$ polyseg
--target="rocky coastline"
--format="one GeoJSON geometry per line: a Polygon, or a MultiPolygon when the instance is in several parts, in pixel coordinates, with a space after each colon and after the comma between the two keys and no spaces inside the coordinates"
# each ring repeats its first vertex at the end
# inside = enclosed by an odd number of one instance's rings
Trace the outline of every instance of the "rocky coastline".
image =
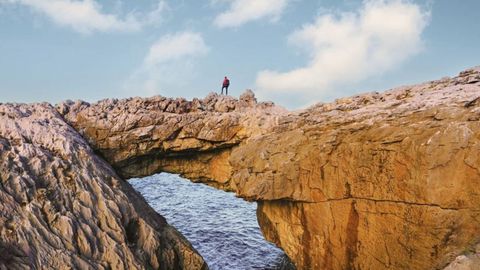
{"type": "Polygon", "coordinates": [[[78,132],[66,123],[54,107],[49,104],[0,104],[0,255],[0,269],[208,269],[201,256],[191,247],[190,243],[147,204],[103,159],[99,157],[78,132]]]}
{"type": "Polygon", "coordinates": [[[143,268],[178,269],[208,269],[201,257],[186,240],[146,203],[124,180],[164,172],[178,173],[191,180],[236,193],[239,197],[258,202],[257,217],[264,236],[283,249],[298,269],[454,269],[477,262],[480,231],[480,68],[473,68],[460,73],[457,77],[397,88],[381,93],[368,93],[313,106],[305,110],[290,112],[272,103],[258,103],[250,90],[238,99],[212,94],[203,99],[186,100],[161,97],[102,100],[93,104],[81,101],[66,101],[53,107],[49,104],[0,104],[0,185],[1,213],[0,250],[17,250],[0,258],[0,267],[27,269],[32,268],[130,269],[143,268]]]}

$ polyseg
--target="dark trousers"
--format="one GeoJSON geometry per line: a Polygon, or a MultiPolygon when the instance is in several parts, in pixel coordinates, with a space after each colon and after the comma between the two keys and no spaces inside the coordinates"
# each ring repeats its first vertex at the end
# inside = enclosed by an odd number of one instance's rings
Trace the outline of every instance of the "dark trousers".
{"type": "Polygon", "coordinates": [[[223,93],[223,89],[225,89],[225,94],[228,95],[228,87],[230,86],[226,85],[228,86],[223,86],[221,92],[222,95],[223,93]]]}

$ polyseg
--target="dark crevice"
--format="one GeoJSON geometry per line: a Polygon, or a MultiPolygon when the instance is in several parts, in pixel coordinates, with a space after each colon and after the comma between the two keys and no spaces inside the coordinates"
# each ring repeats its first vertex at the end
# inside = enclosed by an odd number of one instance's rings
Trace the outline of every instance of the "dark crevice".
{"type": "Polygon", "coordinates": [[[1,241],[0,244],[0,269],[29,269],[33,266],[29,260],[28,255],[24,252],[22,248],[13,243],[8,243],[1,241]]]}
{"type": "Polygon", "coordinates": [[[352,270],[357,268],[355,265],[355,261],[358,255],[358,247],[359,241],[358,237],[359,215],[356,209],[356,201],[352,199],[351,206],[347,225],[346,234],[346,242],[345,244],[346,248],[345,253],[345,257],[347,260],[347,269],[352,270]]]}
{"type": "Polygon", "coordinates": [[[379,199],[367,198],[359,197],[351,196],[353,197],[339,198],[334,198],[316,202],[317,203],[321,203],[338,201],[351,200],[360,200],[371,201],[377,203],[391,203],[404,204],[410,206],[422,206],[433,207],[437,207],[443,210],[450,210],[454,211],[470,209],[471,208],[451,207],[445,207],[437,204],[427,203],[420,203],[414,202],[402,201],[383,199],[379,199]]]}
{"type": "Polygon", "coordinates": [[[127,241],[130,247],[135,247],[137,243],[137,241],[139,234],[139,223],[138,219],[132,219],[127,225],[125,229],[126,231],[127,241]]]}
{"type": "Polygon", "coordinates": [[[202,155],[209,154],[216,154],[221,152],[227,149],[229,149],[239,144],[240,143],[230,143],[226,144],[217,147],[213,149],[206,150],[190,149],[180,151],[176,151],[167,153],[163,152],[162,149],[158,149],[157,148],[158,152],[151,152],[144,155],[140,155],[123,160],[115,164],[115,168],[122,168],[142,160],[163,159],[175,158],[176,159],[195,159],[202,155]]]}

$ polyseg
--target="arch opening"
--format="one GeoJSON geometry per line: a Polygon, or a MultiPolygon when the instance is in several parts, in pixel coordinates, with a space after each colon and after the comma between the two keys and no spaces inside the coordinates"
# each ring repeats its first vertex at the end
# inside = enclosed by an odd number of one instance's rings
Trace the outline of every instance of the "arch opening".
{"type": "Polygon", "coordinates": [[[257,206],[256,202],[249,202],[236,197],[234,193],[225,192],[203,184],[199,185],[174,174],[162,173],[146,177],[128,179],[129,183],[139,192],[154,209],[167,219],[167,221],[184,235],[204,258],[211,269],[253,269],[290,270],[294,268],[283,251],[264,239],[257,222],[256,211],[257,206]]]}

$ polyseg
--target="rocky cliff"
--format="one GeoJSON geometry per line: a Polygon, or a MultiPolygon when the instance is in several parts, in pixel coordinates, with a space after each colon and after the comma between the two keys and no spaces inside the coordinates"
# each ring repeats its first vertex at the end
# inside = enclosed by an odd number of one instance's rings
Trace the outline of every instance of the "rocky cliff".
{"type": "Polygon", "coordinates": [[[53,106],[46,104],[0,104],[0,269],[204,269],[208,268],[201,257],[178,232],[167,224],[164,218],[157,214],[129,184],[117,176],[112,167],[96,155],[86,141],[70,126],[63,119],[53,106]]]}
{"type": "Polygon", "coordinates": [[[247,91],[237,100],[228,96],[222,96],[212,93],[204,99],[197,99],[190,101],[183,99],[171,99],[159,96],[145,99],[133,98],[121,100],[107,99],[91,105],[81,101],[74,102],[68,101],[56,106],[59,111],[117,171],[123,178],[146,176],[158,172],[169,172],[180,173],[193,180],[200,181],[228,190],[234,189],[230,180],[232,172],[228,159],[231,150],[249,138],[256,137],[270,132],[279,122],[282,116],[288,114],[286,110],[269,103],[257,103],[252,91],[247,91]]]}
{"type": "Polygon", "coordinates": [[[60,262],[81,267],[152,267],[192,269],[206,267],[201,259],[180,236],[146,205],[122,178],[150,175],[162,171],[179,173],[192,180],[235,192],[241,197],[258,202],[257,218],[265,237],[283,248],[299,269],[439,269],[447,266],[451,269],[477,264],[480,232],[480,67],[462,72],[459,76],[390,90],[383,93],[370,93],[316,105],[303,111],[289,112],[270,103],[257,103],[252,92],[246,92],[239,100],[214,94],[192,101],[159,97],[101,101],[95,104],[68,101],[56,106],[56,111],[49,105],[1,105],[0,128],[2,199],[2,249],[19,250],[0,260],[24,267],[41,265],[54,257],[51,267],[59,266],[60,262]]]}
{"type": "Polygon", "coordinates": [[[265,237],[283,248],[299,269],[436,269],[444,267],[456,257],[471,250],[480,240],[480,85],[480,68],[463,71],[459,76],[395,89],[382,93],[370,93],[315,106],[299,112],[287,112],[271,104],[257,104],[250,92],[237,100],[212,94],[204,100],[175,100],[159,97],[147,99],[105,100],[95,104],[67,101],[56,108],[123,177],[141,176],[163,171],[179,173],[191,179],[235,192],[241,197],[258,202],[258,219],[265,237]]]}

